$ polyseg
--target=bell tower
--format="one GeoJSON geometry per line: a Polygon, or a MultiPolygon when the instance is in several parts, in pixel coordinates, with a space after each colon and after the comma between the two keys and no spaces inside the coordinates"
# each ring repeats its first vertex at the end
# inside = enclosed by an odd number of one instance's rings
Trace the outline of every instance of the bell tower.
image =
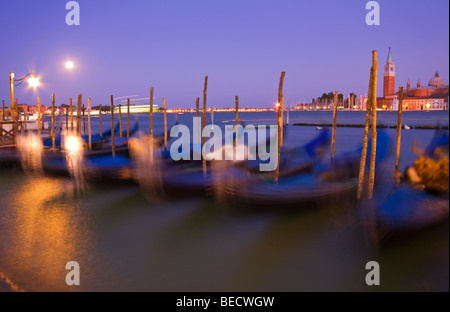
{"type": "Polygon", "coordinates": [[[386,64],[384,68],[385,68],[384,75],[383,96],[384,98],[389,97],[394,95],[395,93],[395,66],[393,62],[391,51],[391,48],[389,48],[389,52],[386,64]]]}

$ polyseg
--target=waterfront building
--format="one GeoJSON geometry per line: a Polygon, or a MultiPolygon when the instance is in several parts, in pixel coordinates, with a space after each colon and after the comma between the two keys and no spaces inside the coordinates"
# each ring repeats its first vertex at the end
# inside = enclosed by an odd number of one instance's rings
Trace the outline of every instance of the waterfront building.
{"type": "MultiPolygon", "coordinates": [[[[440,77],[437,70],[435,74],[429,81],[427,86],[422,86],[421,81],[417,82],[416,88],[411,88],[411,83],[409,79],[404,90],[403,110],[408,111],[448,110],[449,89],[449,85],[446,85],[444,79],[440,77]]],[[[398,111],[398,91],[395,90],[395,66],[392,55],[391,49],[389,49],[388,57],[384,69],[383,97],[377,98],[377,109],[398,111]]]]}

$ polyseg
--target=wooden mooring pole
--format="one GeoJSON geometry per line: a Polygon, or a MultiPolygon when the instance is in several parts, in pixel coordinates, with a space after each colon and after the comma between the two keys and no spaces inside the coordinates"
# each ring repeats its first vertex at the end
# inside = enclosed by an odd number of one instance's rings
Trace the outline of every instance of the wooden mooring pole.
{"type": "MultiPolygon", "coordinates": [[[[21,115],[19,111],[18,104],[18,98],[16,98],[15,103],[15,105],[17,113],[17,119],[19,123],[20,120],[20,115],[21,115]]],[[[21,128],[21,133],[24,134],[25,132],[25,128],[26,122],[24,126],[24,122],[20,122],[21,128]]]]}
{"type": "Polygon", "coordinates": [[[200,145],[201,139],[201,133],[203,131],[199,128],[201,128],[199,124],[200,113],[199,108],[199,104],[200,98],[197,97],[196,100],[196,108],[197,126],[197,143],[199,143],[200,145]]]}
{"type": "MultiPolygon", "coordinates": [[[[42,120],[42,124],[41,129],[44,130],[45,130],[45,117],[44,119],[45,115],[43,113],[41,117],[42,120]]],[[[38,126],[39,128],[39,125],[38,126]]]]}
{"type": "Polygon", "coordinates": [[[111,142],[112,154],[114,158],[116,154],[115,149],[115,141],[114,124],[114,99],[112,94],[111,97],[111,134],[111,142]]]}
{"type": "MultiPolygon", "coordinates": [[[[376,51],[372,51],[372,66],[370,70],[369,95],[367,100],[366,115],[366,122],[364,128],[364,136],[362,149],[361,156],[361,161],[359,167],[359,174],[357,196],[356,194],[357,206],[361,203],[364,190],[365,171],[366,167],[367,151],[369,143],[369,130],[374,110],[376,113],[376,97],[377,99],[376,90],[377,76],[378,64],[376,61],[376,51]]],[[[372,155],[374,150],[376,154],[376,143],[372,142],[372,155]]],[[[376,130],[376,122],[371,125],[373,126],[375,123],[375,132],[376,130]]],[[[371,131],[374,131],[373,127],[371,131]]]]}
{"type": "Polygon", "coordinates": [[[334,159],[335,157],[335,149],[336,131],[337,119],[338,101],[338,91],[335,91],[334,96],[334,101],[333,120],[332,134],[331,151],[331,158],[334,159]]]}
{"type": "Polygon", "coordinates": [[[65,128],[67,132],[69,128],[69,123],[68,118],[69,114],[68,109],[69,108],[65,107],[65,128]]]}
{"type": "Polygon", "coordinates": [[[166,101],[165,97],[164,99],[163,97],[163,101],[164,119],[164,148],[166,152],[167,150],[168,136],[167,119],[166,101]]]}
{"type": "Polygon", "coordinates": [[[17,108],[15,107],[14,98],[14,73],[10,72],[9,79],[10,77],[10,111],[12,119],[12,122],[14,122],[13,139],[15,145],[17,142],[18,125],[17,116],[17,108]]]}
{"type": "Polygon", "coordinates": [[[118,105],[119,115],[119,127],[120,137],[124,136],[122,134],[123,131],[122,130],[122,119],[121,104],[118,105]]]}
{"type": "Polygon", "coordinates": [[[73,114],[73,107],[72,98],[69,98],[69,102],[70,116],[70,121],[71,125],[70,129],[73,134],[74,127],[73,114]]]}
{"type": "Polygon", "coordinates": [[[56,95],[52,94],[51,112],[51,130],[52,148],[54,152],[55,148],[55,96],[56,95]]]}
{"type": "Polygon", "coordinates": [[[41,134],[41,126],[40,128],[41,122],[41,110],[40,97],[37,97],[37,109],[38,113],[37,128],[39,138],[41,134]]]}
{"type": "Polygon", "coordinates": [[[235,99],[235,145],[237,149],[238,142],[238,138],[239,132],[238,133],[239,117],[239,96],[236,96],[235,99]]]}
{"type": "Polygon", "coordinates": [[[76,118],[77,118],[76,128],[76,132],[79,136],[81,133],[81,113],[82,95],[80,94],[78,95],[77,108],[77,114],[76,118]]]}
{"type": "Polygon", "coordinates": [[[91,124],[91,100],[92,99],[88,98],[88,132],[88,146],[89,150],[92,150],[92,141],[91,124]]]}
{"type": "Polygon", "coordinates": [[[372,91],[371,107],[372,111],[372,125],[371,129],[372,135],[371,154],[369,174],[368,197],[370,201],[373,197],[373,195],[375,180],[376,154],[377,146],[377,74],[378,70],[377,55],[377,51],[375,50],[372,52],[373,56],[373,64],[374,72],[373,70],[372,91]]]}
{"type": "Polygon", "coordinates": [[[366,117],[364,131],[363,143],[360,163],[359,176],[357,192],[357,204],[358,206],[361,202],[364,189],[365,173],[368,146],[370,125],[371,118],[372,112],[372,94],[373,90],[372,87],[374,76],[374,69],[372,66],[370,73],[370,77],[368,98],[366,110],[366,117]]]}
{"type": "Polygon", "coordinates": [[[283,103],[284,99],[283,92],[283,88],[284,80],[286,72],[283,71],[281,74],[280,79],[278,94],[278,101],[277,105],[278,111],[278,118],[277,122],[278,130],[278,139],[277,160],[277,166],[274,174],[274,178],[275,182],[278,182],[279,178],[280,166],[281,148],[283,144],[283,103]]]}
{"type": "Polygon", "coordinates": [[[206,153],[206,149],[205,144],[206,139],[203,135],[203,130],[205,127],[206,123],[206,119],[207,99],[207,92],[208,80],[208,76],[205,76],[204,88],[203,95],[203,105],[201,134],[202,138],[202,158],[203,172],[205,176],[207,173],[206,153]]]}
{"type": "Polygon", "coordinates": [[[101,138],[103,136],[102,129],[102,106],[100,103],[99,108],[99,134],[101,138]]]}
{"type": "Polygon", "coordinates": [[[62,130],[62,109],[63,108],[59,107],[59,123],[60,133],[62,130]]]}
{"type": "Polygon", "coordinates": [[[153,105],[154,89],[155,88],[151,87],[150,94],[150,105],[149,116],[149,120],[150,126],[149,124],[150,130],[149,129],[150,138],[153,139],[153,105]]]}
{"type": "Polygon", "coordinates": [[[83,128],[83,134],[86,135],[86,122],[85,118],[86,120],[85,112],[86,108],[85,110],[85,106],[83,103],[82,108],[82,112],[83,128]]]}
{"type": "Polygon", "coordinates": [[[400,158],[401,140],[402,122],[403,100],[404,98],[403,87],[399,87],[399,96],[398,113],[397,134],[397,146],[396,153],[395,174],[395,183],[397,187],[400,183],[400,178],[401,178],[399,170],[399,162],[400,158]]]}
{"type": "Polygon", "coordinates": [[[130,99],[127,99],[127,136],[129,139],[130,135],[130,99]]]}

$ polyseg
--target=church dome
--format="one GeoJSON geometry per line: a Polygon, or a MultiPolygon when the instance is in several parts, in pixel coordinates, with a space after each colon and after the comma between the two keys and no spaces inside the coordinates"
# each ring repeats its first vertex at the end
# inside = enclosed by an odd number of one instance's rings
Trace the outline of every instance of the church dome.
{"type": "Polygon", "coordinates": [[[446,85],[445,84],[444,79],[440,77],[438,71],[437,71],[435,75],[432,79],[429,80],[428,86],[434,87],[438,87],[446,85]]]}

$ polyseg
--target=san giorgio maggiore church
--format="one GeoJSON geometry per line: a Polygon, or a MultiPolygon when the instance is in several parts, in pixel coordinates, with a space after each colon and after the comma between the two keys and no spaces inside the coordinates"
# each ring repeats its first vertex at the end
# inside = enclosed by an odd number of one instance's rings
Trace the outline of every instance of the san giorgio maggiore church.
{"type": "MultiPolygon", "coordinates": [[[[417,83],[415,88],[411,88],[411,82],[408,80],[406,88],[404,90],[403,111],[420,111],[443,110],[448,110],[449,100],[449,85],[445,84],[444,79],[440,77],[437,71],[434,76],[428,82],[428,86],[422,86],[420,79],[417,83]]],[[[383,110],[398,110],[399,101],[398,100],[398,90],[395,89],[395,65],[392,58],[391,49],[389,49],[388,57],[384,69],[383,97],[377,98],[377,108],[383,110]]],[[[365,110],[367,103],[367,97],[360,97],[355,100],[355,109],[365,110]]]]}

